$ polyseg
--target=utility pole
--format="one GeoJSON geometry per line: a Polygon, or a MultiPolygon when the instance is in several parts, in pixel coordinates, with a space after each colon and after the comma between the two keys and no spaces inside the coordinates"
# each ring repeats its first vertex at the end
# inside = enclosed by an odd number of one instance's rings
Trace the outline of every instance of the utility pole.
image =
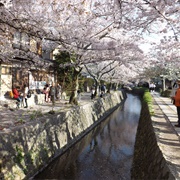
{"type": "Polygon", "coordinates": [[[164,75],[160,75],[160,76],[162,79],[162,91],[165,91],[165,76],[164,75]]]}

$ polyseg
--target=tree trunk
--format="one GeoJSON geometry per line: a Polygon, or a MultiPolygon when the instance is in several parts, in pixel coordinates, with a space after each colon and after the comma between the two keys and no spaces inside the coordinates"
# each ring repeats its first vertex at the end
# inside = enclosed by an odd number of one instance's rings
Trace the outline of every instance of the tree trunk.
{"type": "Polygon", "coordinates": [[[107,94],[108,92],[109,94],[112,87],[112,83],[110,82],[107,90],[107,94]]]}
{"type": "Polygon", "coordinates": [[[73,78],[73,82],[71,83],[73,83],[71,95],[69,101],[70,104],[73,104],[78,105],[77,97],[77,93],[79,86],[78,79],[79,73],[80,75],[81,70],[78,70],[74,69],[73,78]]]}
{"type": "Polygon", "coordinates": [[[94,78],[93,78],[95,82],[95,90],[94,97],[96,97],[98,93],[97,93],[99,88],[99,84],[100,84],[98,79],[94,78]]]}

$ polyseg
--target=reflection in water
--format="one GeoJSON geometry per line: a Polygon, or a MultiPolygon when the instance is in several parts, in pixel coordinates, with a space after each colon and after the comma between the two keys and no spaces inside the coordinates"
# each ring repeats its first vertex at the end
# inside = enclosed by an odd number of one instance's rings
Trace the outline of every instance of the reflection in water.
{"type": "Polygon", "coordinates": [[[130,179],[130,172],[132,161],[133,156],[135,139],[136,131],[139,119],[141,104],[139,98],[135,96],[128,94],[128,97],[124,105],[123,110],[121,107],[117,110],[104,121],[94,129],[79,142],[65,153],[50,164],[44,171],[37,175],[34,179],[56,179],[89,180],[98,180],[102,179],[119,180],[126,180],[130,179]]]}

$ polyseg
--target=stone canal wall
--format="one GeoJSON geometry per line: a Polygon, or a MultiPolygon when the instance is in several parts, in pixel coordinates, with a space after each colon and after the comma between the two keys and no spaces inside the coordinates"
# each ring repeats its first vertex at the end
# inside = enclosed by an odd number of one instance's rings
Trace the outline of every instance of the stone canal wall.
{"type": "Polygon", "coordinates": [[[80,106],[76,106],[62,112],[56,113],[52,115],[51,114],[44,116],[37,121],[27,124],[22,125],[18,127],[11,132],[7,133],[0,133],[0,179],[18,179],[16,180],[28,179],[34,175],[35,173],[46,165],[56,157],[62,153],[69,147],[83,136],[92,128],[104,118],[116,109],[126,98],[126,93],[118,91],[101,98],[96,99],[98,100],[91,101],[84,105],[80,106]]]}
{"type": "MultiPolygon", "coordinates": [[[[161,148],[159,142],[162,137],[159,136],[159,132],[156,131],[155,124],[153,124],[152,117],[150,116],[148,108],[146,103],[143,103],[140,118],[136,136],[133,164],[131,171],[132,180],[147,180],[156,180],[154,179],[162,180],[160,179],[172,180],[176,178],[173,175],[173,169],[168,161],[165,157],[163,153],[164,146],[168,146],[168,144],[163,144],[161,148]]],[[[168,123],[164,121],[161,125],[161,127],[163,123],[168,123]]],[[[158,119],[162,118],[159,115],[158,119]]],[[[158,113],[156,111],[156,117],[158,113]]],[[[156,109],[158,108],[156,105],[156,109]]],[[[162,114],[162,112],[159,113],[162,114]]]]}

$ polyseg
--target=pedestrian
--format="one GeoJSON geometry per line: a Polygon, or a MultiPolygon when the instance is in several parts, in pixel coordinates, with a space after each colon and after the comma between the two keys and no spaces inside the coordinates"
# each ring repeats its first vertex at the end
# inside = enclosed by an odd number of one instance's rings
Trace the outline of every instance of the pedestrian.
{"type": "Polygon", "coordinates": [[[18,90],[17,91],[17,87],[13,86],[12,90],[13,92],[13,98],[17,100],[17,104],[16,102],[17,106],[18,109],[20,106],[21,101],[22,103],[22,99],[18,90]]]}
{"type": "Polygon", "coordinates": [[[175,93],[175,96],[172,97],[173,101],[174,99],[174,104],[177,108],[178,122],[177,123],[179,124],[175,124],[175,127],[180,127],[180,79],[178,79],[177,82],[178,88],[175,93]]]}
{"type": "MultiPolygon", "coordinates": [[[[28,90],[29,90],[26,84],[24,84],[23,95],[23,99],[25,103],[25,104],[24,108],[28,108],[27,98],[28,90]]],[[[23,102],[23,104],[24,104],[24,103],[23,102]]]]}
{"type": "Polygon", "coordinates": [[[46,103],[50,102],[49,97],[49,93],[50,89],[48,84],[46,84],[43,90],[43,92],[45,95],[45,102],[48,102],[46,103]]]}
{"type": "Polygon", "coordinates": [[[176,81],[175,81],[172,87],[172,89],[170,95],[171,98],[174,105],[174,101],[173,97],[174,97],[176,92],[178,88],[178,85],[176,81]]]}
{"type": "Polygon", "coordinates": [[[149,91],[152,92],[153,92],[153,85],[152,81],[149,85],[149,91]]]}
{"type": "Polygon", "coordinates": [[[94,84],[91,88],[91,99],[94,99],[95,97],[95,88],[94,84]]]}
{"type": "Polygon", "coordinates": [[[53,107],[55,105],[55,101],[56,89],[54,85],[54,82],[52,82],[52,85],[51,85],[49,93],[51,101],[52,101],[53,107]]]}
{"type": "Polygon", "coordinates": [[[103,83],[101,86],[101,93],[100,97],[104,97],[102,96],[104,95],[106,91],[106,87],[103,83]]]}

